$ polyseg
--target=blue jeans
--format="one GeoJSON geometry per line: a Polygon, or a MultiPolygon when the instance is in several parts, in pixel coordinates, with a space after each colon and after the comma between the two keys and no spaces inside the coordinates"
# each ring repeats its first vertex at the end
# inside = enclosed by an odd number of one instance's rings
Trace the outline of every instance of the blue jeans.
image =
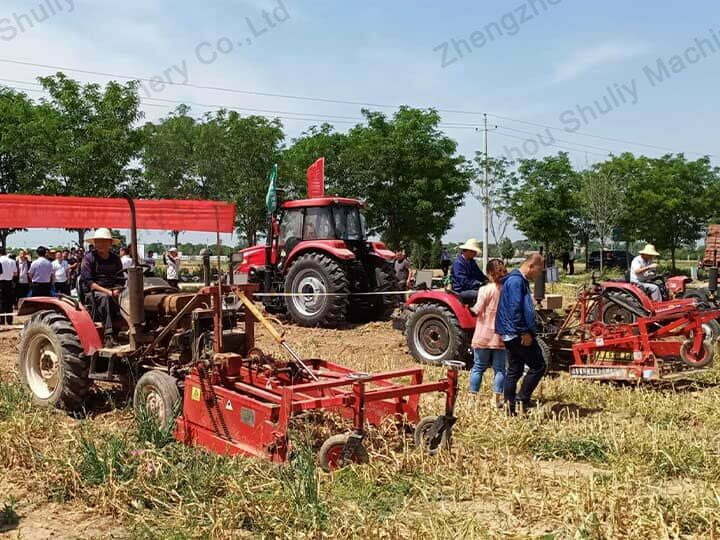
{"type": "Polygon", "coordinates": [[[480,388],[484,372],[491,366],[494,370],[493,393],[503,393],[507,359],[507,351],[503,349],[487,349],[473,348],[474,362],[470,372],[469,385],[470,392],[477,393],[480,388]]]}

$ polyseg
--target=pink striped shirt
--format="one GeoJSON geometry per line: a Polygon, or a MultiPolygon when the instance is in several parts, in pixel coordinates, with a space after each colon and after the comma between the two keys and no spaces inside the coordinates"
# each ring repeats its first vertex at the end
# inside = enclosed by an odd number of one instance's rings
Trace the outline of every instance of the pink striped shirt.
{"type": "Polygon", "coordinates": [[[489,283],[479,289],[476,303],[472,310],[477,316],[477,321],[471,344],[472,348],[493,349],[504,349],[504,345],[500,336],[495,333],[495,322],[496,314],[501,292],[501,284],[489,283]]]}

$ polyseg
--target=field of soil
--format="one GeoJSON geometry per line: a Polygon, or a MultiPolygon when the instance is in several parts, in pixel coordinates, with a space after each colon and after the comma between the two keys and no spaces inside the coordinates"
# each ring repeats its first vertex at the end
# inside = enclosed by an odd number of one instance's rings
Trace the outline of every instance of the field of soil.
{"type": "MultiPolygon", "coordinates": [[[[429,457],[414,449],[409,439],[378,429],[369,436],[370,463],[327,474],[315,467],[312,451],[328,435],[344,428],[331,422],[296,433],[308,446],[295,462],[283,468],[252,459],[229,459],[142,435],[131,410],[125,406],[123,396],[106,389],[92,397],[86,418],[77,419],[31,406],[16,380],[15,364],[18,331],[0,331],[0,538],[232,538],[243,537],[334,538],[343,537],[388,538],[708,538],[720,536],[720,389],[720,371],[708,370],[699,380],[661,388],[617,386],[574,381],[565,376],[548,378],[537,393],[542,406],[527,418],[508,418],[490,407],[487,379],[477,401],[466,394],[467,374],[461,374],[462,389],[452,451],[429,457]]],[[[414,365],[401,336],[387,321],[338,330],[286,328],[288,339],[302,355],[340,361],[358,370],[372,372],[414,365]]],[[[425,397],[423,414],[437,414],[443,409],[441,396],[425,397]]],[[[276,349],[263,334],[259,346],[268,352],[276,349]]],[[[427,368],[428,379],[441,378],[443,369],[427,368]]]]}

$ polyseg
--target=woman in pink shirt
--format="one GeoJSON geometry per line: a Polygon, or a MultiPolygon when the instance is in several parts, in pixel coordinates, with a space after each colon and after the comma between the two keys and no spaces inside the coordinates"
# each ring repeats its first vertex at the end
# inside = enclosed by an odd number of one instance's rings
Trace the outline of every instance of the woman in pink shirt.
{"type": "Polygon", "coordinates": [[[508,273],[501,259],[493,259],[488,262],[486,270],[491,281],[479,289],[476,303],[471,310],[478,316],[475,330],[472,340],[474,363],[470,373],[469,390],[471,394],[477,394],[480,388],[484,372],[492,365],[494,372],[493,390],[494,394],[492,403],[499,407],[502,406],[503,388],[506,368],[507,354],[501,336],[495,333],[495,320],[497,308],[501,292],[501,280],[508,273]]]}

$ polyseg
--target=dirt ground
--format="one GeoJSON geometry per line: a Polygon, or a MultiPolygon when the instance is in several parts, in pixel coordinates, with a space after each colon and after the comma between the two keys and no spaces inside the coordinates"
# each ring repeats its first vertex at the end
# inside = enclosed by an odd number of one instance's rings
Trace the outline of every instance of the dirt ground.
{"type": "MultiPolygon", "coordinates": [[[[20,520],[16,526],[0,528],[0,538],[35,540],[50,538],[80,538],[84,539],[107,538],[127,538],[131,535],[110,518],[97,516],[73,505],[48,502],[46,494],[26,492],[18,480],[7,474],[0,473],[0,495],[5,499],[18,501],[14,506],[20,520]]],[[[320,357],[349,364],[360,370],[372,370],[363,359],[364,354],[371,351],[376,359],[379,353],[387,362],[388,368],[395,366],[400,367],[414,365],[405,348],[402,333],[392,329],[390,322],[368,324],[343,330],[311,329],[289,326],[283,327],[286,337],[296,350],[308,357],[320,357]]],[[[0,330],[0,381],[13,382],[17,380],[16,363],[20,329],[0,330]]],[[[264,350],[280,352],[262,329],[258,328],[258,346],[264,350]]],[[[116,410],[96,417],[95,421],[108,422],[121,421],[116,410]]],[[[59,413],[58,421],[73,424],[77,422],[59,413]]]]}

